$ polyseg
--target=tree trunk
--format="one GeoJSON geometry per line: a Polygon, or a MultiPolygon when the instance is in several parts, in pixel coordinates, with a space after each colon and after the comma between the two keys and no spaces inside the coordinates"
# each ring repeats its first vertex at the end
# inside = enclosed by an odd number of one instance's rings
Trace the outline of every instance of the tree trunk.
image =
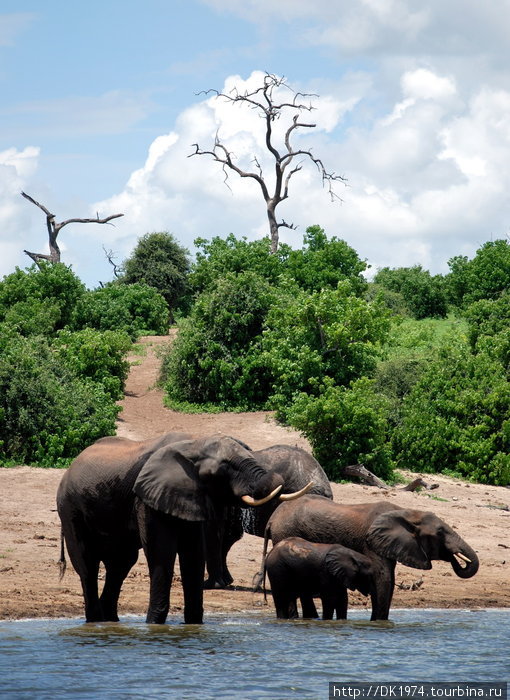
{"type": "Polygon", "coordinates": [[[275,208],[272,202],[270,202],[267,207],[267,215],[269,223],[270,235],[271,243],[270,250],[271,254],[276,254],[278,250],[279,238],[279,229],[276,218],[275,213],[275,208]]]}

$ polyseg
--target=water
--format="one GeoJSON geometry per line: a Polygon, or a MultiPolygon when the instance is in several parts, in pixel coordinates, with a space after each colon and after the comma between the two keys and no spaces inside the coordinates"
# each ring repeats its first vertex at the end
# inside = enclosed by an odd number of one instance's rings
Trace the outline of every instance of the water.
{"type": "Polygon", "coordinates": [[[366,681],[383,682],[404,681],[499,682],[508,680],[510,675],[510,609],[476,611],[458,610],[392,610],[391,621],[370,623],[366,611],[350,611],[349,621],[279,621],[268,611],[250,614],[208,615],[203,626],[184,625],[172,620],[165,626],[147,625],[139,617],[125,617],[121,623],[84,624],[81,620],[46,620],[0,621],[0,698],[40,700],[64,698],[92,699],[221,698],[252,699],[327,698],[329,681],[345,682],[366,681]]]}

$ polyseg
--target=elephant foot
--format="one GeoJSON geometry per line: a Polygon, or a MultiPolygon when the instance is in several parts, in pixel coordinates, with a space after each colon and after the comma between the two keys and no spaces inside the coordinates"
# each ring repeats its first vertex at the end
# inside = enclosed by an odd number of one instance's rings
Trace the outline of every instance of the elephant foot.
{"type": "Polygon", "coordinates": [[[225,579],[219,578],[217,579],[209,577],[204,581],[203,588],[209,590],[219,590],[227,588],[231,584],[233,580],[227,581],[225,579]]]}

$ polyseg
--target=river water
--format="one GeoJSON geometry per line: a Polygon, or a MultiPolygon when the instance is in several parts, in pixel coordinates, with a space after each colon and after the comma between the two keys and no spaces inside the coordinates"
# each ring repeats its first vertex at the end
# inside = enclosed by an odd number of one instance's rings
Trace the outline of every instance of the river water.
{"type": "Polygon", "coordinates": [[[268,612],[206,615],[203,626],[185,625],[173,620],[167,625],[146,625],[140,617],[124,617],[120,623],[85,624],[80,619],[0,621],[0,698],[40,700],[64,698],[94,699],[219,698],[251,699],[328,698],[328,682],[483,682],[500,682],[510,680],[510,610],[414,610],[392,610],[389,622],[368,622],[366,611],[349,611],[349,621],[279,621],[268,612]]]}

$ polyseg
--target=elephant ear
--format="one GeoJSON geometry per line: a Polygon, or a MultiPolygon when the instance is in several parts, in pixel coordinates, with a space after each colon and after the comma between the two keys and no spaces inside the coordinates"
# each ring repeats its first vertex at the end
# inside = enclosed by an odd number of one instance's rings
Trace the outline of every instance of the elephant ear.
{"type": "Polygon", "coordinates": [[[355,590],[354,583],[358,568],[350,555],[348,550],[343,551],[336,547],[327,553],[324,560],[324,567],[333,577],[337,582],[352,590],[355,590]]]}
{"type": "Polygon", "coordinates": [[[133,487],[135,493],[145,504],[157,510],[177,518],[192,521],[204,521],[214,518],[214,508],[207,491],[200,479],[198,468],[187,453],[191,452],[188,448],[190,443],[186,442],[171,444],[160,449],[150,457],[140,471],[133,487]]]}
{"type": "Polygon", "coordinates": [[[406,510],[396,510],[384,513],[378,516],[373,522],[367,533],[367,543],[372,550],[382,556],[399,562],[410,567],[420,569],[431,569],[432,565],[427,555],[420,545],[418,527],[408,519],[406,510]]]}

